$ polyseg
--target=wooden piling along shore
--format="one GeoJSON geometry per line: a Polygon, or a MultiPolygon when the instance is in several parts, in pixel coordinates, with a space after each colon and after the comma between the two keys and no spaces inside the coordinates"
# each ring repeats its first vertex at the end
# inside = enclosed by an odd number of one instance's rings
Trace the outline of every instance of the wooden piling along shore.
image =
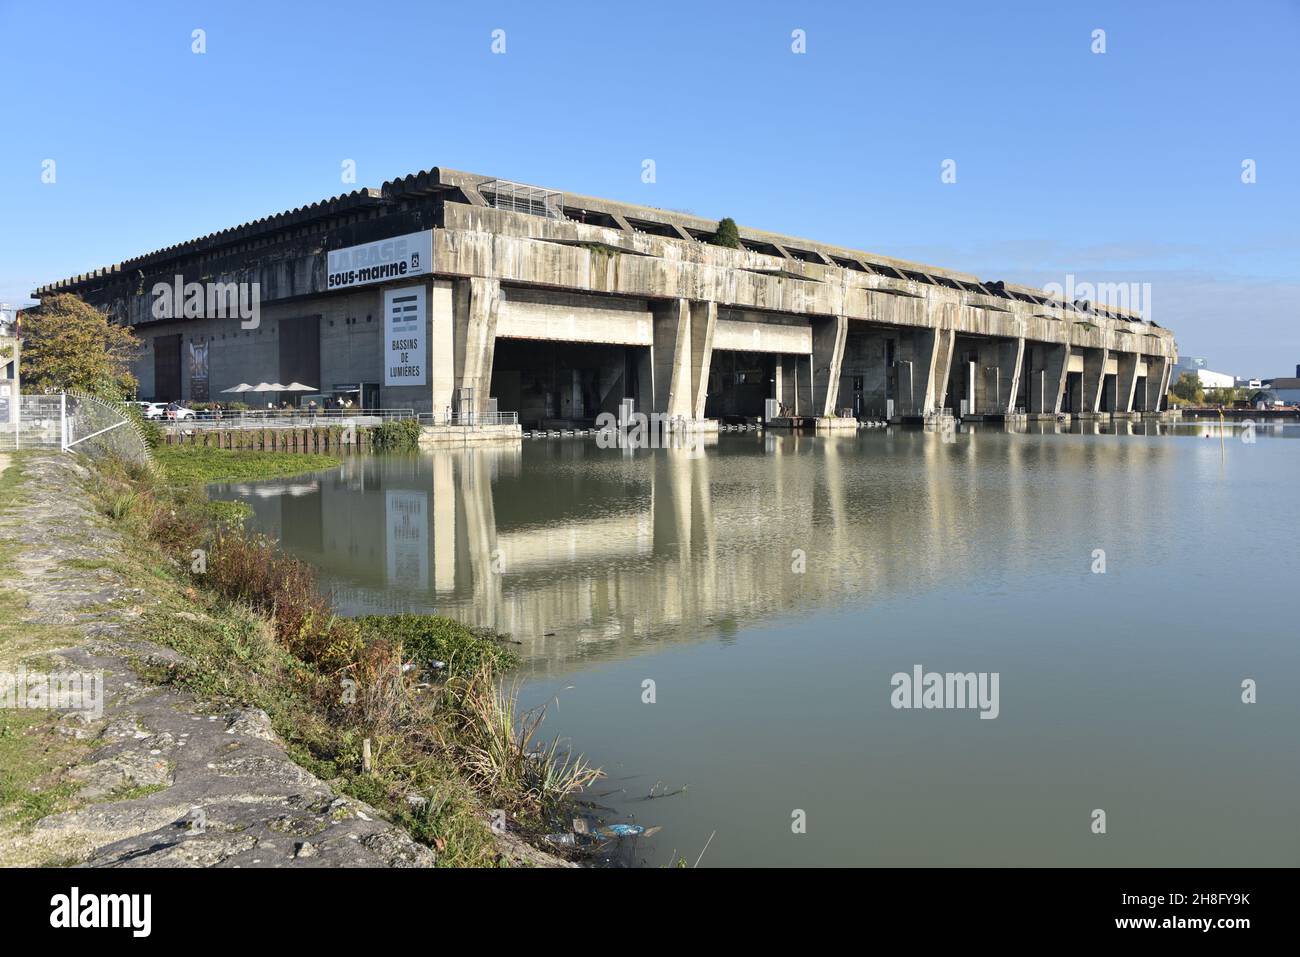
{"type": "Polygon", "coordinates": [[[181,445],[225,449],[313,453],[351,451],[366,451],[369,447],[369,434],[366,428],[317,426],[311,427],[251,429],[227,429],[213,428],[191,429],[164,429],[163,442],[168,445],[181,445]]]}

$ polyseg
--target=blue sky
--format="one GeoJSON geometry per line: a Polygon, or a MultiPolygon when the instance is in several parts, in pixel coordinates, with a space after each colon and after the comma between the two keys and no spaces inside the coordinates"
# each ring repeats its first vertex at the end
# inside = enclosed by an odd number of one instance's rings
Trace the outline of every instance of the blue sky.
{"type": "Polygon", "coordinates": [[[1209,356],[1211,367],[1242,375],[1290,375],[1300,356],[1300,1],[1094,3],[1090,2],[406,3],[22,3],[0,0],[5,79],[0,108],[0,300],[23,303],[34,286],[355,188],[340,181],[341,163],[356,160],[358,186],[441,165],[578,192],[676,209],[1032,285],[1075,280],[1151,283],[1152,318],[1175,329],[1183,354],[1209,356]],[[194,29],[206,30],[207,53],[190,52],[194,29]],[[941,183],[941,163],[956,162],[956,183],[941,183]],[[790,50],[795,29],[806,31],[806,54],[790,50]],[[1240,181],[1245,159],[1256,161],[1257,182],[1240,181]],[[656,161],[656,182],[641,182],[645,158],[656,161]],[[1105,30],[1106,53],[1091,52],[1095,29],[1105,30]],[[55,159],[56,182],[40,181],[46,159],[55,159]],[[496,29],[505,30],[505,54],[490,50],[496,29]]]}

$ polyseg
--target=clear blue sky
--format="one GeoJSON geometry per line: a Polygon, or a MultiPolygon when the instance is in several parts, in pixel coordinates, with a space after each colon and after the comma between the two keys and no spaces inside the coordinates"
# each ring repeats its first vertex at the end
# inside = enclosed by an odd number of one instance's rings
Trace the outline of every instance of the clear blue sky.
{"type": "Polygon", "coordinates": [[[708,216],[1034,285],[1079,280],[1151,283],[1153,319],[1175,329],[1183,354],[1209,356],[1211,367],[1242,375],[1290,375],[1300,360],[1300,4],[1292,0],[1233,2],[975,2],[519,3],[31,2],[0,1],[4,94],[0,106],[0,299],[23,303],[34,286],[351,189],[339,180],[343,159],[356,160],[358,185],[378,186],[386,179],[438,165],[708,216]],[[1241,183],[1242,160],[1257,161],[1257,183],[1241,183]],[[790,52],[794,29],[806,30],[807,53],[790,52]],[[1092,30],[1106,30],[1106,53],[1091,53],[1092,30]],[[190,52],[195,28],[206,30],[207,53],[190,52]],[[943,160],[956,160],[957,183],[939,179],[943,160]],[[642,183],[642,160],[656,161],[657,182],[642,183]],[[494,29],[505,30],[506,54],[490,51],[494,29]],[[40,182],[45,159],[56,160],[56,183],[40,182]]]}

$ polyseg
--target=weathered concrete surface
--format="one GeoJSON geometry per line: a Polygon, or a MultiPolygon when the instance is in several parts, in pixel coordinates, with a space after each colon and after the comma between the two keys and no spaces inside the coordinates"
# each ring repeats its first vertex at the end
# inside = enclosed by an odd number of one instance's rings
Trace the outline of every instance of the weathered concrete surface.
{"type": "Polygon", "coordinates": [[[0,649],[7,667],[34,651],[61,661],[60,670],[104,671],[106,708],[98,721],[68,713],[58,721],[57,733],[90,745],[83,757],[62,778],[78,787],[78,807],[40,820],[31,831],[3,835],[5,861],[78,860],[92,866],[397,867],[433,865],[435,855],[363,803],[336,793],[328,785],[291,761],[263,711],[244,709],[215,710],[188,693],[141,681],[131,661],[167,667],[184,660],[175,651],[142,639],[137,628],[151,597],[109,567],[71,568],[68,561],[121,563],[128,559],[119,534],[91,507],[80,485],[89,475],[68,456],[42,455],[23,459],[25,506],[0,512],[0,537],[19,549],[6,570],[4,585],[27,597],[22,620],[31,626],[64,625],[80,638],[54,652],[37,647],[0,649]],[[113,800],[134,790],[143,797],[113,800]]]}
{"type": "MultiPolygon", "coordinates": [[[[246,375],[271,379],[277,323],[313,313],[322,317],[322,381],[377,381],[381,327],[369,320],[381,311],[384,284],[341,292],[328,290],[325,265],[327,251],[418,230],[432,230],[432,272],[414,279],[430,288],[429,386],[383,389],[383,405],[441,412],[471,389],[478,409],[486,410],[492,387],[493,352],[497,336],[618,344],[637,349],[640,389],[628,391],[642,409],[700,419],[712,350],[777,353],[786,394],[771,396],[800,411],[857,406],[875,411],[892,398],[898,415],[929,415],[950,395],[979,413],[1003,413],[1015,406],[1022,365],[1015,356],[1042,344],[1067,348],[1070,355],[1101,355],[1102,371],[1082,383],[1084,411],[1100,411],[1106,360],[1127,355],[1127,364],[1177,358],[1173,334],[1120,307],[1055,299],[1040,290],[809,240],[741,228],[742,249],[723,248],[707,242],[717,223],[696,217],[572,194],[565,197],[563,219],[492,208],[477,190],[489,177],[438,168],[215,235],[38,290],[39,294],[74,290],[135,327],[144,340],[175,332],[213,341],[212,388],[220,390],[246,375]],[[176,276],[261,283],[264,330],[242,334],[207,320],[153,321],[145,289],[176,276]],[[885,332],[898,352],[886,386],[876,387],[877,371],[848,373],[872,380],[846,397],[833,362],[811,361],[814,329],[846,320],[849,339],[840,368],[858,368],[867,355],[853,327],[885,332]],[[984,342],[993,354],[980,360],[972,383],[967,359],[949,354],[944,340],[954,335],[984,342]],[[700,303],[711,312],[702,335],[695,315],[700,303]]],[[[1039,411],[1061,405],[1039,376],[1039,411]]],[[[147,393],[154,366],[147,355],[136,370],[147,393]]],[[[1128,376],[1117,394],[1134,384],[1128,376]]]]}

